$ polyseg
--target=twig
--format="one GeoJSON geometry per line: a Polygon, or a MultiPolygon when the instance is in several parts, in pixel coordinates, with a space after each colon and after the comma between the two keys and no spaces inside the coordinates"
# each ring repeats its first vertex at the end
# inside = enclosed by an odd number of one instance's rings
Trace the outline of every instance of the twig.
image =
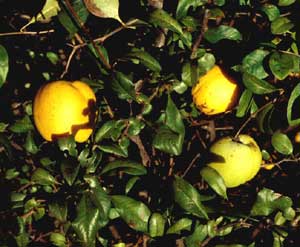
{"type": "Polygon", "coordinates": [[[136,135],[138,136],[129,136],[129,139],[137,145],[139,149],[140,155],[142,159],[142,162],[145,167],[147,167],[151,160],[141,140],[140,136],[136,135]]]}
{"type": "Polygon", "coordinates": [[[76,45],[78,46],[73,46],[73,48],[68,58],[67,63],[63,72],[60,76],[60,78],[63,78],[68,72],[71,61],[76,52],[80,47],[81,46],[76,45]]]}
{"type": "MultiPolygon", "coordinates": [[[[102,43],[107,39],[117,33],[129,26],[132,25],[138,21],[138,19],[134,19],[130,21],[129,21],[123,25],[119,27],[111,32],[103,36],[92,40],[91,42],[94,43],[102,43]]],[[[71,47],[73,47],[73,48],[68,58],[68,60],[64,70],[60,77],[61,78],[62,78],[68,73],[69,67],[73,57],[78,49],[82,48],[88,45],[89,43],[90,42],[85,42],[79,39],[81,37],[77,37],[77,39],[79,42],[79,44],[71,47]]]]}
{"type": "Polygon", "coordinates": [[[55,32],[54,28],[49,30],[41,31],[32,31],[16,32],[12,32],[0,33],[0,37],[6,36],[10,36],[25,35],[41,35],[55,32]]]}
{"type": "Polygon", "coordinates": [[[233,139],[237,139],[241,132],[252,119],[256,117],[258,113],[259,113],[263,110],[270,105],[275,103],[278,99],[276,97],[274,100],[270,101],[258,109],[253,113],[249,116],[249,117],[242,125],[236,133],[233,139]]]}
{"type": "Polygon", "coordinates": [[[206,9],[204,15],[202,23],[202,26],[201,31],[198,37],[192,47],[192,50],[190,58],[193,59],[195,58],[195,56],[197,49],[199,46],[204,36],[205,31],[206,33],[208,23],[209,15],[209,11],[210,10],[206,9]]]}
{"type": "Polygon", "coordinates": [[[106,39],[110,38],[110,37],[126,28],[128,28],[132,25],[139,21],[139,19],[135,19],[131,20],[125,23],[126,24],[119,27],[107,34],[101,37],[97,38],[93,40],[96,43],[103,43],[106,39]]]}
{"type": "Polygon", "coordinates": [[[85,26],[81,19],[78,15],[76,11],[74,9],[70,2],[70,0],[66,0],[65,2],[68,9],[69,9],[73,16],[76,20],[83,31],[86,34],[88,38],[91,42],[96,52],[103,64],[107,69],[111,69],[111,66],[107,61],[103,53],[102,52],[93,40],[90,34],[88,29],[85,26]]]}
{"type": "Polygon", "coordinates": [[[299,58],[300,58],[300,55],[298,54],[296,54],[292,52],[281,50],[278,51],[285,54],[286,54],[295,56],[299,58]]]}
{"type": "Polygon", "coordinates": [[[184,178],[182,177],[186,177],[185,176],[192,167],[198,158],[201,156],[199,152],[193,159],[188,166],[184,172],[181,177],[184,178]]]}

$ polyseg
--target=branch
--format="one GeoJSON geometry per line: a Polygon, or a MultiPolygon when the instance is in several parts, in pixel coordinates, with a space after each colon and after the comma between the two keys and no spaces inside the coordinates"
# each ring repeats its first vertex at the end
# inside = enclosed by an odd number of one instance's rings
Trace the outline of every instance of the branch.
{"type": "Polygon", "coordinates": [[[37,35],[41,35],[55,32],[54,28],[49,30],[39,31],[30,31],[18,32],[14,32],[0,33],[0,37],[6,36],[10,36],[27,35],[33,35],[31,36],[37,35]]]}
{"type": "Polygon", "coordinates": [[[236,133],[233,139],[237,139],[241,132],[252,119],[256,117],[258,113],[259,113],[263,110],[270,105],[275,103],[278,99],[276,97],[274,100],[270,101],[258,109],[249,116],[249,117],[242,125],[236,133]]]}
{"type": "Polygon", "coordinates": [[[205,31],[206,33],[208,22],[209,15],[209,11],[210,10],[206,9],[204,15],[202,23],[202,26],[201,31],[198,37],[192,47],[192,50],[190,58],[193,59],[195,58],[196,52],[204,36],[205,31]]]}
{"type": "Polygon", "coordinates": [[[74,9],[70,2],[70,0],[66,0],[65,2],[67,7],[72,14],[72,15],[75,19],[79,25],[80,27],[87,36],[88,38],[91,42],[97,54],[104,65],[107,69],[111,69],[111,66],[107,61],[103,53],[102,52],[93,40],[90,34],[88,29],[87,29],[82,21],[75,10],[74,9]]]}

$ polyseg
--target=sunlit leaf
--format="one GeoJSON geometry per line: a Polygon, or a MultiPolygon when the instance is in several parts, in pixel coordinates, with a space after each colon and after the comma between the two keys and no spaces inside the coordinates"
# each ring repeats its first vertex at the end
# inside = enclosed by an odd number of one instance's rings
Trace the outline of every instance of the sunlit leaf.
{"type": "Polygon", "coordinates": [[[56,182],[55,178],[46,170],[42,168],[37,168],[33,173],[31,177],[31,181],[37,184],[44,185],[54,185],[56,182]]]}
{"type": "Polygon", "coordinates": [[[266,4],[264,5],[263,5],[261,9],[267,16],[269,20],[269,21],[273,21],[279,17],[280,15],[280,11],[277,6],[276,6],[272,4],[266,4]]]}
{"type": "Polygon", "coordinates": [[[210,186],[215,192],[224,198],[227,199],[226,187],[225,183],[223,179],[216,170],[208,166],[201,169],[200,173],[202,177],[210,186]]]}
{"type": "Polygon", "coordinates": [[[294,3],[296,0],[279,0],[278,2],[278,6],[288,6],[294,3]]]}
{"type": "Polygon", "coordinates": [[[207,226],[200,224],[196,226],[193,233],[190,235],[184,238],[184,243],[185,241],[186,246],[191,247],[196,247],[201,246],[202,241],[206,238],[208,234],[207,230],[207,226]]]}
{"type": "Polygon", "coordinates": [[[242,40],[242,36],[240,32],[236,29],[232,27],[224,25],[220,25],[220,26],[215,28],[211,28],[206,31],[204,35],[205,39],[214,44],[220,41],[221,40],[226,39],[231,40],[238,41],[242,40]]]}
{"type": "Polygon", "coordinates": [[[181,19],[186,16],[188,11],[190,7],[195,8],[203,5],[208,1],[206,0],[179,0],[178,3],[176,11],[176,17],[177,19],[181,19]]]}
{"type": "Polygon", "coordinates": [[[4,46],[0,45],[0,89],[4,83],[5,83],[6,79],[9,69],[9,59],[8,54],[4,46]]]}
{"type": "Polygon", "coordinates": [[[161,9],[155,9],[150,15],[149,22],[156,26],[158,26],[162,28],[166,28],[176,33],[183,35],[182,27],[181,26],[174,18],[169,15],[169,13],[161,9]]]}
{"type": "Polygon", "coordinates": [[[236,116],[237,117],[244,117],[249,109],[251,101],[253,95],[251,91],[247,89],[246,88],[240,97],[239,102],[237,107],[236,116]]]}
{"type": "Polygon", "coordinates": [[[187,218],[182,218],[169,227],[167,231],[167,234],[179,234],[184,230],[190,230],[193,222],[191,219],[187,218]]]}
{"type": "Polygon", "coordinates": [[[176,176],[173,184],[174,198],[175,202],[182,207],[186,211],[199,217],[208,219],[208,216],[204,207],[202,204],[201,200],[201,196],[198,192],[193,186],[183,179],[177,176],[176,176]]]}
{"type": "Polygon", "coordinates": [[[115,91],[120,99],[130,100],[134,100],[136,97],[135,89],[134,85],[130,79],[124,74],[120,72],[117,72],[114,77],[112,81],[112,87],[113,91],[115,91]]]}
{"type": "Polygon", "coordinates": [[[105,18],[112,18],[118,20],[119,22],[123,24],[123,23],[119,16],[119,0],[84,0],[84,2],[88,10],[94,15],[98,17],[105,18]]]}
{"type": "Polygon", "coordinates": [[[50,21],[52,17],[56,16],[60,10],[60,6],[59,5],[58,0],[46,0],[46,1],[42,9],[39,14],[31,19],[26,25],[21,28],[21,31],[25,30],[25,28],[32,24],[36,22],[48,22],[50,21]]]}
{"type": "Polygon", "coordinates": [[[278,90],[277,88],[265,81],[260,79],[253,75],[247,72],[244,72],[243,75],[243,82],[246,87],[255,94],[266,94],[271,93],[278,90]]]}
{"type": "Polygon", "coordinates": [[[294,25],[288,18],[284,17],[278,17],[278,18],[274,20],[271,24],[271,32],[274,34],[283,34],[285,33],[294,27],[294,25]]]}
{"type": "Polygon", "coordinates": [[[275,132],[272,136],[271,141],[273,147],[280,153],[281,153],[285,155],[289,155],[293,153],[293,145],[291,141],[287,135],[283,133],[279,132],[275,132]]]}
{"type": "Polygon", "coordinates": [[[251,215],[256,216],[260,215],[263,216],[267,216],[269,215],[276,210],[279,210],[283,212],[283,213],[291,208],[293,203],[291,199],[289,197],[280,195],[276,193],[272,190],[265,188],[258,192],[256,201],[253,206],[251,210],[251,215]]]}
{"type": "Polygon", "coordinates": [[[110,172],[114,170],[120,170],[126,173],[133,175],[145,175],[147,172],[146,168],[141,164],[137,162],[128,160],[117,160],[107,164],[102,170],[101,173],[102,174],[110,172]]]}
{"type": "Polygon", "coordinates": [[[135,230],[144,232],[148,232],[148,221],[150,217],[151,213],[148,207],[143,203],[135,200],[129,197],[120,195],[115,195],[111,197],[112,199],[113,204],[123,220],[132,228],[135,230]]]}
{"type": "Polygon", "coordinates": [[[242,66],[244,70],[260,79],[263,79],[267,77],[268,75],[265,70],[263,64],[264,59],[269,53],[268,51],[260,49],[257,49],[255,50],[244,57],[242,64],[242,66]]]}
{"type": "Polygon", "coordinates": [[[125,57],[138,59],[141,63],[149,69],[155,72],[160,72],[162,68],[157,60],[147,52],[142,50],[134,49],[133,50],[125,55],[127,56],[125,57]]]}
{"type": "Polygon", "coordinates": [[[150,218],[149,221],[149,233],[151,237],[159,237],[163,236],[165,227],[166,219],[159,213],[153,213],[150,218]]]}
{"type": "Polygon", "coordinates": [[[269,65],[272,72],[277,79],[282,80],[286,78],[291,72],[298,72],[299,70],[299,63],[300,59],[298,57],[291,54],[280,53],[278,52],[273,52],[269,60],[269,65]]]}
{"type": "Polygon", "coordinates": [[[294,125],[300,124],[300,116],[298,115],[299,117],[295,119],[293,119],[293,109],[298,110],[299,113],[299,107],[297,107],[297,99],[299,99],[300,95],[300,83],[298,83],[293,90],[291,94],[288,102],[287,111],[287,118],[289,125],[293,126],[294,125]]]}

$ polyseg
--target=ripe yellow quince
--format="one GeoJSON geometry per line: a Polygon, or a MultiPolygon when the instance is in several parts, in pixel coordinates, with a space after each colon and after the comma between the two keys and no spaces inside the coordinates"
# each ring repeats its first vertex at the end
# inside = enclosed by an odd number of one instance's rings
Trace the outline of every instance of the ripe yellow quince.
{"type": "Polygon", "coordinates": [[[195,104],[200,111],[207,115],[213,115],[217,114],[222,113],[231,109],[236,103],[238,98],[239,92],[239,88],[237,83],[231,78],[216,64],[212,69],[207,72],[204,76],[200,77],[198,83],[193,87],[192,92],[193,100],[195,104]]]}
{"type": "Polygon", "coordinates": [[[95,105],[96,99],[94,92],[86,83],[79,81],[70,82],[66,81],[54,81],[42,86],[38,91],[35,97],[33,105],[33,112],[34,122],[41,136],[48,141],[52,141],[62,137],[66,137],[72,135],[74,136],[76,142],[85,142],[92,133],[97,113],[95,105]]]}

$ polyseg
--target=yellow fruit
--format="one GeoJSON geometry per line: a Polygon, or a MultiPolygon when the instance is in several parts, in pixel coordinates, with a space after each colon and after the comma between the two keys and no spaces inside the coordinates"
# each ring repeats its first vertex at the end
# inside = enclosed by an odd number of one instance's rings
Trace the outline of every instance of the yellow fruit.
{"type": "Polygon", "coordinates": [[[300,132],[297,132],[294,138],[294,139],[296,143],[300,143],[300,132]]]}
{"type": "Polygon", "coordinates": [[[258,172],[260,168],[262,161],[262,155],[259,147],[253,138],[248,135],[242,135],[244,134],[238,136],[237,140],[235,140],[231,137],[224,137],[220,139],[211,146],[210,151],[212,155],[212,161],[207,165],[213,168],[223,177],[226,187],[230,188],[238,186],[245,183],[253,178],[258,172]]]}
{"type": "Polygon", "coordinates": [[[35,124],[42,137],[48,141],[53,141],[60,137],[65,137],[73,135],[76,142],[85,142],[92,133],[97,113],[95,106],[96,100],[95,94],[89,86],[83,82],[79,81],[70,82],[66,81],[54,81],[43,86],[39,89],[35,97],[33,105],[33,115],[35,124]]]}
{"type": "Polygon", "coordinates": [[[238,98],[239,90],[237,83],[231,78],[227,75],[222,70],[217,64],[212,69],[207,72],[204,76],[200,77],[198,83],[193,87],[192,91],[193,101],[200,111],[207,115],[212,115],[222,113],[231,109],[235,105],[238,98]]]}

